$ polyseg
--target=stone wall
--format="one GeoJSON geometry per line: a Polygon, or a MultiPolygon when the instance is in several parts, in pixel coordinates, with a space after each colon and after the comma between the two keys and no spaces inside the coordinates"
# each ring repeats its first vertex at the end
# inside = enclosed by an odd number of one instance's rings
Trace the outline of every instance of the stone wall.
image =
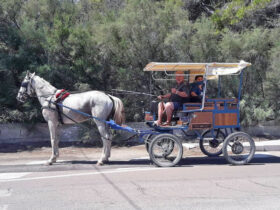
{"type": "MultiPolygon", "coordinates": [[[[46,123],[39,123],[34,125],[22,124],[0,124],[0,143],[16,143],[33,142],[46,141],[50,141],[50,138],[48,126],[46,123]]],[[[61,141],[68,142],[78,141],[79,139],[79,129],[81,128],[76,125],[62,125],[64,126],[60,126],[59,132],[61,141]]]]}
{"type": "MultiPolygon", "coordinates": [[[[50,141],[49,131],[46,123],[39,123],[34,125],[24,124],[0,124],[0,144],[11,143],[24,143],[41,142],[50,141]]],[[[269,138],[273,139],[280,138],[279,126],[273,124],[271,125],[257,125],[259,126],[245,128],[244,131],[253,136],[260,136],[269,138]]],[[[59,125],[60,142],[74,142],[81,141],[81,133],[84,132],[83,128],[78,125],[64,125],[60,126],[59,125]]],[[[118,132],[118,134],[114,136],[114,141],[119,141],[117,142],[123,141],[133,135],[127,132],[118,132]]],[[[134,128],[139,129],[147,129],[143,123],[128,123],[128,125],[134,128]]],[[[90,141],[100,141],[100,137],[97,131],[93,135],[97,137],[90,141]]]]}

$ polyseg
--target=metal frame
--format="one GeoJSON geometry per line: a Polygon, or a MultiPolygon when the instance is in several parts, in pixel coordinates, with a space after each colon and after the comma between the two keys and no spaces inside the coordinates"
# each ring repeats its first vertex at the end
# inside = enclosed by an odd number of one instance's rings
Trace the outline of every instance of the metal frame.
{"type": "MultiPolygon", "coordinates": [[[[235,100],[233,99],[206,99],[205,100],[207,79],[205,79],[205,87],[203,95],[202,104],[200,109],[186,110],[186,106],[184,104],[183,108],[183,112],[189,113],[196,112],[200,112],[198,111],[205,112],[211,112],[213,113],[212,118],[213,129],[218,129],[218,128],[222,129],[231,128],[236,128],[240,129],[240,104],[242,89],[243,75],[243,71],[242,69],[239,75],[240,75],[240,79],[238,91],[238,96],[237,105],[236,109],[229,109],[227,104],[229,103],[227,102],[232,102],[235,100]],[[218,114],[230,114],[233,113],[237,114],[237,124],[235,125],[215,125],[215,115],[218,114]],[[204,110],[205,102],[214,102],[214,109],[212,110],[204,110]],[[224,105],[223,107],[225,108],[223,110],[219,110],[217,104],[217,102],[221,102],[222,101],[224,105]]],[[[221,88],[220,79],[221,79],[219,76],[218,91],[218,95],[220,95],[221,88]]]]}

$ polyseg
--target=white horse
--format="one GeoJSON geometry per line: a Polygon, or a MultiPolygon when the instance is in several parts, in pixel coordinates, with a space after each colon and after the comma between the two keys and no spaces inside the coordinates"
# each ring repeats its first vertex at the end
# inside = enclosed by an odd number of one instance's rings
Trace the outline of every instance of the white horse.
{"type": "MultiPolygon", "coordinates": [[[[89,91],[81,93],[71,94],[60,103],[64,105],[101,119],[101,121],[94,119],[101,136],[103,144],[103,149],[102,154],[97,163],[98,165],[102,165],[109,160],[110,155],[112,136],[109,127],[105,122],[114,112],[113,118],[117,124],[121,125],[124,121],[124,110],[122,102],[118,97],[111,96],[99,91],[89,91]]],[[[42,113],[45,120],[47,121],[50,133],[52,149],[52,154],[50,158],[47,162],[48,165],[55,163],[59,155],[59,150],[58,145],[59,141],[58,136],[59,115],[56,106],[49,101],[55,101],[55,95],[61,91],[54,87],[48,82],[33,73],[33,74],[28,72],[22,83],[16,99],[21,102],[25,102],[28,96],[36,96],[42,106],[42,113]]],[[[76,122],[82,122],[89,119],[87,117],[64,107],[60,107],[62,121],[66,124],[73,124],[73,120],[76,122]]]]}

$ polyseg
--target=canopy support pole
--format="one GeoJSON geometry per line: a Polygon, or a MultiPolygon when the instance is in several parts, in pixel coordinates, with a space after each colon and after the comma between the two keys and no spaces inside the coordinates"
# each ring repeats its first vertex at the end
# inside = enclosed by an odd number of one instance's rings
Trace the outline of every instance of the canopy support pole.
{"type": "Polygon", "coordinates": [[[241,97],[242,88],[243,76],[243,69],[240,74],[240,81],[238,95],[238,105],[239,105],[241,97]]]}
{"type": "Polygon", "coordinates": [[[221,98],[221,78],[222,77],[218,76],[218,98],[221,98]]]}

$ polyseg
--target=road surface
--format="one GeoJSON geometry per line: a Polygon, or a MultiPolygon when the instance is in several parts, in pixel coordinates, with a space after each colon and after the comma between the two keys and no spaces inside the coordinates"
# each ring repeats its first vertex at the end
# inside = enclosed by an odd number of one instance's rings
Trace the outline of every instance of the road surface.
{"type": "Polygon", "coordinates": [[[72,147],[62,148],[60,161],[52,166],[42,165],[49,158],[50,148],[41,148],[29,151],[9,153],[0,153],[0,210],[15,209],[115,209],[226,209],[280,209],[280,152],[258,152],[250,165],[234,166],[228,164],[222,157],[214,158],[205,157],[201,153],[188,150],[184,152],[185,156],[178,167],[168,168],[159,168],[151,165],[144,147],[144,146],[112,148],[111,164],[99,167],[95,165],[100,154],[101,148],[82,148],[72,147]]]}

